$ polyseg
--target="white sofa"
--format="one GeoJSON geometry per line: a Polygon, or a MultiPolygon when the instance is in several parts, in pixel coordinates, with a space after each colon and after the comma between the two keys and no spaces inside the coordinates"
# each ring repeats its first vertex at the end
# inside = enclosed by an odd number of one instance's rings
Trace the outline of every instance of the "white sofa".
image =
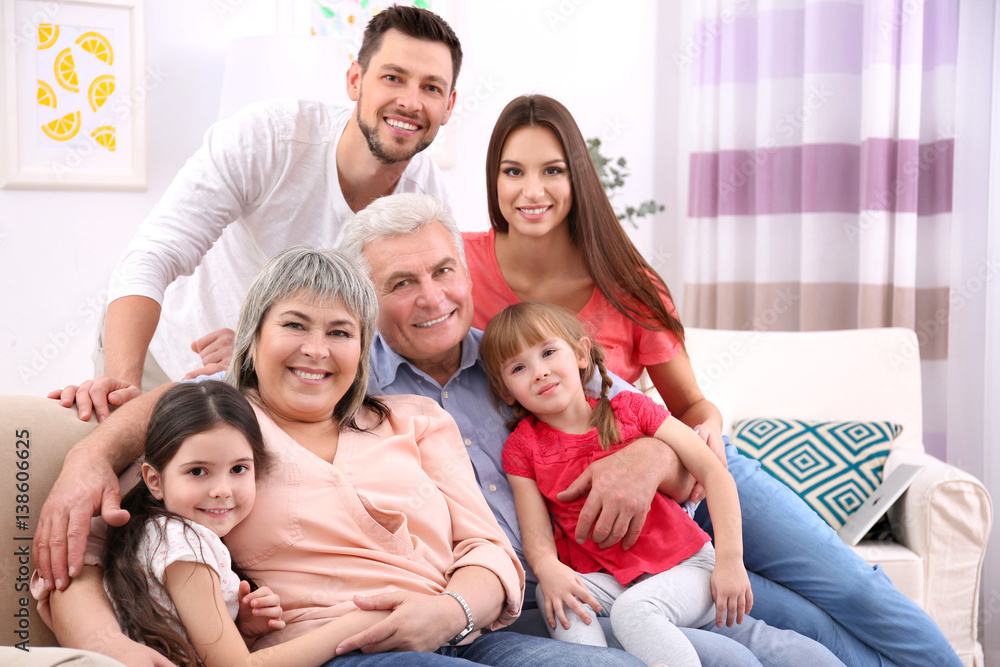
{"type": "Polygon", "coordinates": [[[983,650],[976,637],[981,569],[992,521],[991,499],[982,483],[971,475],[925,453],[923,442],[921,377],[916,335],[912,330],[896,328],[819,332],[760,332],[711,330],[688,328],[686,346],[702,390],[720,409],[724,418],[724,433],[731,434],[733,424],[741,419],[761,417],[829,421],[855,420],[896,422],[905,427],[894,443],[884,469],[887,475],[900,463],[918,463],[926,467],[910,488],[889,512],[896,541],[888,543],[862,542],[854,549],[871,564],[879,563],[896,586],[933,617],[966,665],[983,666],[983,650]]]}
{"type": "MultiPolygon", "coordinates": [[[[922,441],[920,372],[915,335],[910,330],[890,329],[816,333],[749,333],[688,329],[687,347],[704,392],[722,409],[727,431],[735,420],[747,417],[785,417],[822,420],[888,420],[905,425],[885,466],[888,471],[902,462],[918,461],[927,468],[891,513],[900,542],[888,545],[861,544],[857,549],[870,563],[879,562],[895,584],[933,617],[968,666],[984,664],[976,627],[980,570],[992,518],[990,499],[983,485],[973,477],[924,453],[922,441]]],[[[96,425],[78,421],[75,410],[62,409],[55,401],[38,397],[0,396],[0,467],[6,478],[0,486],[0,506],[10,510],[0,526],[0,539],[5,547],[0,553],[0,620],[0,664],[12,664],[23,653],[12,646],[36,647],[55,646],[55,638],[39,617],[24,586],[30,566],[24,554],[42,505],[60,469],[65,452],[96,425]],[[19,498],[18,482],[27,484],[27,498],[19,498]]]]}

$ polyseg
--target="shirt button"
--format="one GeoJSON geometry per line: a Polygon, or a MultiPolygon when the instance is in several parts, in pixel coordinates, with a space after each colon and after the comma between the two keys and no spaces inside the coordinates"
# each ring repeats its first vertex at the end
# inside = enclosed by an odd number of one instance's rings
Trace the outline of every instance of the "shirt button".
{"type": "Polygon", "coordinates": [[[417,378],[416,382],[419,384],[422,384],[422,378],[417,378]]]}
{"type": "Polygon", "coordinates": [[[491,492],[495,492],[496,490],[496,485],[494,484],[490,484],[489,488],[491,492]]]}
{"type": "Polygon", "coordinates": [[[443,398],[447,399],[448,397],[449,399],[449,395],[447,391],[444,391],[443,394],[443,398]]]}
{"type": "Polygon", "coordinates": [[[467,438],[463,440],[466,447],[470,447],[472,444],[472,440],[467,438]]]}

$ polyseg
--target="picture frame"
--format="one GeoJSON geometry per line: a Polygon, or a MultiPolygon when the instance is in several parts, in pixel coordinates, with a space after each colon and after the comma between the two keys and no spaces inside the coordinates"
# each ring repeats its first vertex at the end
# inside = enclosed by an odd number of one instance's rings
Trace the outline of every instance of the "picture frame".
{"type": "Polygon", "coordinates": [[[0,188],[11,189],[93,190],[142,190],[147,187],[146,98],[155,81],[146,75],[144,0],[0,0],[0,35],[3,41],[0,53],[0,97],[2,145],[0,149],[0,188]]]}

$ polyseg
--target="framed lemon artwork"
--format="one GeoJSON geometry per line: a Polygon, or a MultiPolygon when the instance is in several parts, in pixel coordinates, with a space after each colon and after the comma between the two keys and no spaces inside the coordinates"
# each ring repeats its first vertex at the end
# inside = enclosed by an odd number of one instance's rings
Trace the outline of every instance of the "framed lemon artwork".
{"type": "Polygon", "coordinates": [[[0,0],[0,31],[7,47],[2,56],[0,91],[3,112],[0,180],[4,188],[41,189],[144,189],[146,185],[145,88],[143,0],[0,0]]]}

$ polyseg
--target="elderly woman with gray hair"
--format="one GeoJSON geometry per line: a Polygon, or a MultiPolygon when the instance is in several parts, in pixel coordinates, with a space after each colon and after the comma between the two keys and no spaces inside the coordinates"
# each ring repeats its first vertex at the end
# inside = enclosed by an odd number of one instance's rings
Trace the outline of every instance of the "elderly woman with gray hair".
{"type": "MultiPolygon", "coordinates": [[[[276,462],[259,478],[255,508],[225,539],[235,562],[250,577],[264,583],[280,595],[286,628],[257,639],[254,649],[288,640],[330,620],[355,611],[373,612],[369,627],[336,646],[336,665],[435,665],[449,656],[473,663],[496,665],[546,664],[565,665],[605,664],[605,652],[497,630],[511,623],[520,611],[524,584],[522,567],[482,496],[454,420],[431,400],[410,395],[376,398],[367,394],[368,352],[375,328],[378,302],[370,282],[356,263],[337,252],[295,247],[271,260],[249,289],[241,312],[228,380],[253,402],[267,447],[276,462]]],[[[52,614],[57,635],[69,625],[99,622],[79,613],[81,597],[69,596],[75,585],[52,597],[52,614]]]]}

